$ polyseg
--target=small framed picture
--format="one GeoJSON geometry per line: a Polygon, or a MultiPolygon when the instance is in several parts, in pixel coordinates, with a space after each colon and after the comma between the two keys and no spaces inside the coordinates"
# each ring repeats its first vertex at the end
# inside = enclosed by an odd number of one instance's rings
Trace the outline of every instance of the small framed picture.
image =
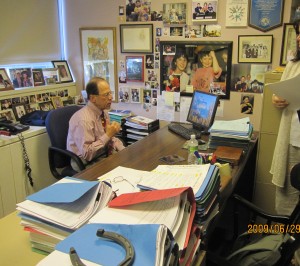
{"type": "Polygon", "coordinates": [[[144,57],[142,56],[126,56],[126,71],[127,83],[128,81],[137,82],[143,82],[144,80],[144,57]]]}
{"type": "Polygon", "coordinates": [[[45,85],[44,75],[43,74],[43,70],[41,69],[32,69],[32,73],[34,86],[41,86],[45,85]]]}
{"type": "Polygon", "coordinates": [[[141,103],[141,89],[139,88],[130,88],[130,95],[131,103],[141,103]]]}
{"type": "Polygon", "coordinates": [[[63,103],[60,96],[53,96],[55,97],[51,97],[51,99],[54,109],[56,109],[62,107],[63,107],[63,103]]]}
{"type": "Polygon", "coordinates": [[[192,20],[193,22],[200,21],[202,22],[207,21],[217,21],[218,5],[218,0],[213,0],[208,2],[206,1],[192,0],[192,13],[193,15],[192,20]]]}
{"type": "Polygon", "coordinates": [[[287,63],[289,61],[294,58],[295,54],[297,50],[296,43],[296,33],[292,23],[284,23],[283,31],[283,35],[281,47],[281,51],[280,64],[281,66],[285,66],[287,63]]]}
{"type": "Polygon", "coordinates": [[[66,60],[61,60],[59,61],[52,61],[53,66],[58,69],[59,76],[60,80],[61,83],[72,82],[73,80],[70,69],[69,68],[68,64],[66,60]]]}
{"type": "Polygon", "coordinates": [[[40,110],[45,111],[49,111],[54,109],[54,107],[52,103],[52,101],[49,101],[45,102],[39,103],[40,110]]]}
{"type": "Polygon", "coordinates": [[[0,117],[2,118],[6,118],[6,119],[14,122],[16,120],[15,117],[15,116],[12,110],[10,109],[8,110],[4,110],[0,111],[0,117]]]}
{"type": "Polygon", "coordinates": [[[271,63],[272,61],[273,38],[273,35],[239,35],[238,38],[238,63],[271,63]]]}
{"type": "Polygon", "coordinates": [[[13,88],[13,86],[10,79],[7,74],[6,70],[4,68],[0,68],[0,91],[8,90],[12,90],[13,88]]]}
{"type": "Polygon", "coordinates": [[[55,84],[60,82],[58,71],[58,69],[56,68],[45,68],[47,69],[43,69],[43,73],[46,85],[55,84]]]}
{"type": "Polygon", "coordinates": [[[32,73],[31,68],[16,68],[14,69],[9,69],[10,76],[12,80],[13,86],[14,88],[31,87],[33,86],[32,77],[32,73]]]}
{"type": "Polygon", "coordinates": [[[12,106],[13,111],[16,119],[18,121],[20,120],[22,116],[26,114],[25,105],[25,103],[20,103],[22,104],[17,104],[12,106]]]}

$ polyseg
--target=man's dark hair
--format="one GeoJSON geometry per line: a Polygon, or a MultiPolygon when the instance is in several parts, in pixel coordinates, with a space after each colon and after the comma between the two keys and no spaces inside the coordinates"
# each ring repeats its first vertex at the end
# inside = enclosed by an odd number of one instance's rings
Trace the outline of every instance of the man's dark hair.
{"type": "Polygon", "coordinates": [[[99,77],[93,77],[87,84],[86,86],[87,98],[90,99],[90,95],[99,95],[98,84],[101,81],[107,81],[103,78],[99,77]]]}

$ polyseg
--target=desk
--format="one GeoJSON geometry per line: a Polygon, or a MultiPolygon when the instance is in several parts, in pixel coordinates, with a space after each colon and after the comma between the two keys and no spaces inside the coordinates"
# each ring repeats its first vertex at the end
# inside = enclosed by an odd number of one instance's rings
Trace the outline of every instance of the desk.
{"type": "MultiPolygon", "coordinates": [[[[173,133],[169,132],[167,127],[163,127],[141,140],[131,145],[122,151],[111,156],[96,164],[76,175],[76,177],[89,180],[95,180],[102,175],[118,166],[121,166],[150,171],[155,168],[160,164],[159,158],[164,155],[177,154],[187,158],[187,150],[181,148],[185,140],[173,133]]],[[[1,250],[0,261],[0,265],[29,266],[34,265],[45,256],[31,252],[28,235],[19,224],[19,220],[14,213],[0,220],[0,231],[2,238],[7,241],[2,240],[0,246],[1,250]],[[20,255],[16,253],[16,250],[20,252],[20,255]]],[[[252,157],[256,155],[255,150],[256,143],[252,143],[247,153],[246,153],[239,166],[234,167],[233,172],[233,179],[227,186],[222,189],[222,199],[221,210],[225,205],[226,200],[234,189],[239,189],[243,192],[245,185],[246,187],[245,191],[253,190],[249,184],[254,181],[251,171],[254,172],[255,158],[252,165],[252,157]],[[247,174],[243,175],[246,169],[247,174]]]]}

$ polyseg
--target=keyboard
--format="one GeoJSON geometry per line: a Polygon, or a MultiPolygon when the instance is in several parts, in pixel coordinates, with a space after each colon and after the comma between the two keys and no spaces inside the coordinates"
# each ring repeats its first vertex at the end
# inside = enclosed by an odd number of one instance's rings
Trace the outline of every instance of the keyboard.
{"type": "Polygon", "coordinates": [[[190,139],[192,134],[194,134],[196,137],[196,139],[200,139],[201,137],[201,132],[196,130],[192,128],[189,128],[191,129],[185,127],[179,123],[171,123],[168,125],[168,129],[173,132],[188,140],[190,139]]]}

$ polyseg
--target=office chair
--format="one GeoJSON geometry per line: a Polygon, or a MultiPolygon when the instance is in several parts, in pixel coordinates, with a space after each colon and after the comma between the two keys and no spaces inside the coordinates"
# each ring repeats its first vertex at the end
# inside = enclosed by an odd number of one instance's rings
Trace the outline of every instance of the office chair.
{"type": "MultiPolygon", "coordinates": [[[[217,235],[217,239],[212,245],[208,246],[206,266],[213,266],[217,265],[228,266],[234,266],[243,265],[228,259],[228,256],[238,249],[245,246],[255,239],[256,241],[271,235],[266,232],[272,233],[270,232],[281,234],[286,237],[287,241],[281,245],[279,249],[280,253],[280,258],[271,265],[278,266],[283,266],[290,265],[295,251],[300,248],[300,196],[296,206],[290,216],[269,214],[264,211],[245,199],[238,195],[234,194],[231,198],[233,202],[233,227],[231,233],[232,237],[228,239],[228,234],[224,239],[220,239],[221,234],[217,235]],[[243,243],[239,242],[237,247],[237,241],[239,235],[251,228],[256,228],[256,233],[248,234],[247,242],[243,243]],[[245,217],[249,217],[248,221],[245,223],[245,217]],[[265,234],[263,230],[263,225],[265,225],[265,234]],[[240,222],[242,219],[243,221],[241,226],[240,222]],[[219,245],[215,246],[217,242],[219,245]],[[261,230],[258,230],[260,226],[261,230]]],[[[291,169],[290,177],[291,185],[295,188],[300,191],[300,162],[291,169]]],[[[254,264],[258,266],[262,264],[254,264]]]]}
{"type": "Polygon", "coordinates": [[[55,178],[60,179],[66,176],[72,176],[77,173],[72,167],[70,163],[72,158],[80,170],[84,170],[85,166],[81,160],[77,155],[70,151],[66,150],[67,137],[68,133],[69,125],[69,121],[73,114],[81,108],[81,106],[71,105],[56,109],[51,110],[47,116],[45,123],[48,134],[50,139],[51,145],[48,149],[48,154],[49,164],[51,172],[55,178]]]}

